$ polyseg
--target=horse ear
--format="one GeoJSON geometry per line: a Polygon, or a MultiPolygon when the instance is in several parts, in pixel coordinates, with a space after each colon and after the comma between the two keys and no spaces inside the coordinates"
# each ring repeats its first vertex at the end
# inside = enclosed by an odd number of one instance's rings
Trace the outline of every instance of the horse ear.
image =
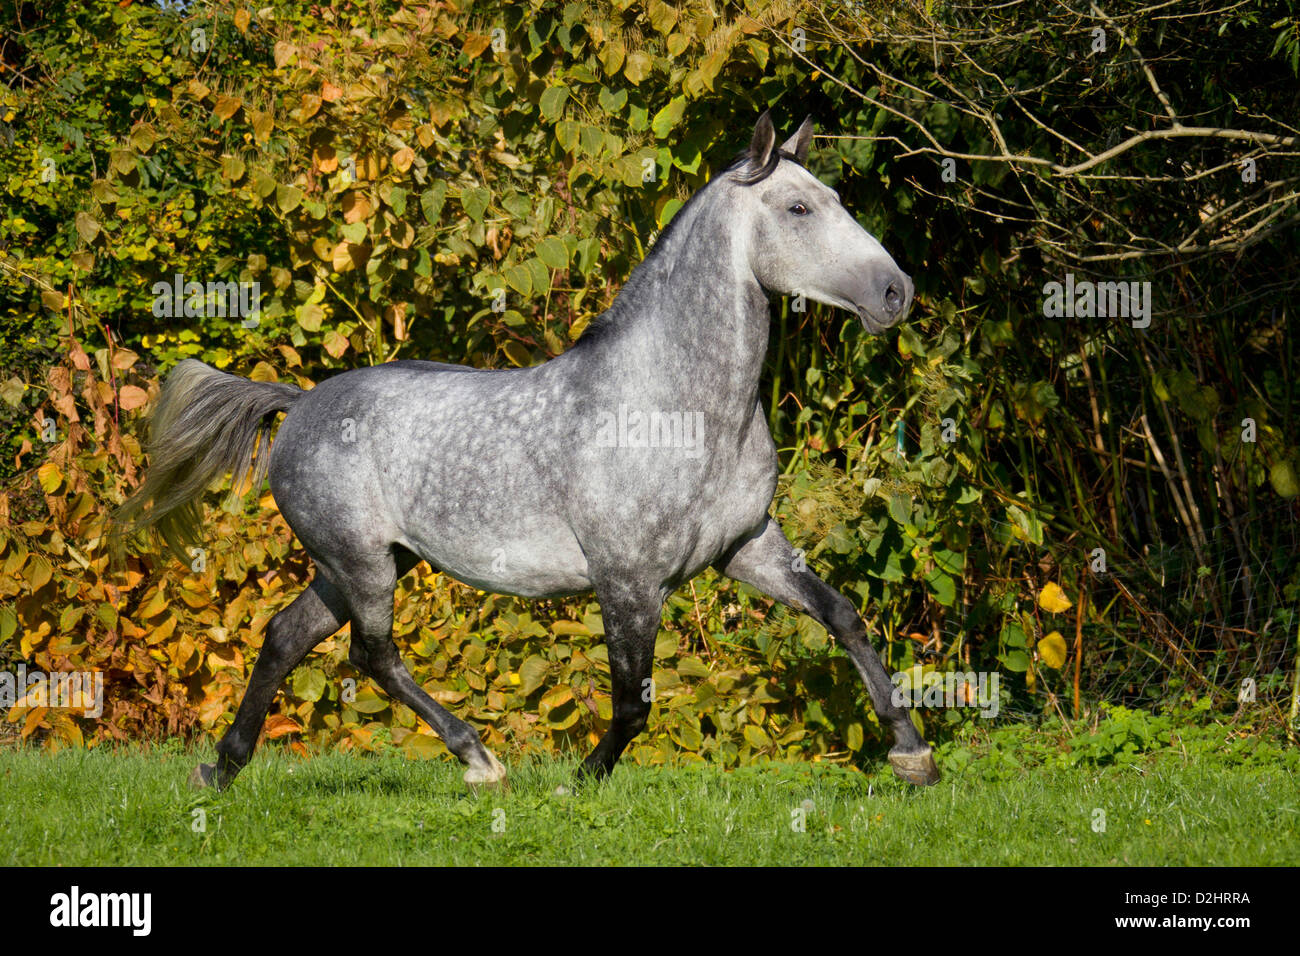
{"type": "Polygon", "coordinates": [[[770,111],[764,111],[757,122],[752,140],[749,149],[749,155],[753,164],[758,167],[766,164],[775,145],[775,131],[770,116],[770,111]]]}
{"type": "Polygon", "coordinates": [[[810,114],[805,119],[796,132],[781,146],[781,150],[795,156],[800,163],[806,163],[809,148],[813,133],[814,123],[810,114]]]}

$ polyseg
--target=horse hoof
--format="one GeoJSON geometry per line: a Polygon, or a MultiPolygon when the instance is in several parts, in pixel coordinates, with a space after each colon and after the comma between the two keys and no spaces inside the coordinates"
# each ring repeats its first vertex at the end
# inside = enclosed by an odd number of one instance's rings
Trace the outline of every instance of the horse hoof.
{"type": "Polygon", "coordinates": [[[215,764],[206,764],[200,763],[192,772],[188,780],[188,785],[191,789],[200,790],[215,786],[215,764]]]}
{"type": "Polygon", "coordinates": [[[463,775],[464,782],[472,788],[493,788],[505,785],[507,773],[505,767],[488,751],[487,756],[491,766],[482,768],[474,767],[469,768],[463,775]]]}
{"type": "Polygon", "coordinates": [[[895,774],[908,783],[919,786],[927,786],[935,784],[940,780],[940,774],[933,757],[931,748],[927,747],[923,750],[911,753],[891,751],[888,758],[895,774]]]}

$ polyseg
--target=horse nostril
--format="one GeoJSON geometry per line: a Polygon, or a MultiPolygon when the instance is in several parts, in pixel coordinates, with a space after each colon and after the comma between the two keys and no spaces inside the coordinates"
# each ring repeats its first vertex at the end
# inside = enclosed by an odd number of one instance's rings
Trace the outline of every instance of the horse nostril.
{"type": "Polygon", "coordinates": [[[890,283],[885,292],[884,297],[885,308],[888,314],[892,316],[900,312],[904,304],[905,298],[898,282],[895,281],[890,283]]]}

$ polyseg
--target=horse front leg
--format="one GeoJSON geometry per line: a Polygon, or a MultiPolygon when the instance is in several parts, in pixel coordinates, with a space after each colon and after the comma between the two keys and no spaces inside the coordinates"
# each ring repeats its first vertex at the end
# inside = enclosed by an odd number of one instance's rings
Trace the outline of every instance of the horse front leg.
{"type": "Polygon", "coordinates": [[[620,583],[597,587],[597,598],[601,606],[612,682],[612,721],[595,748],[578,769],[580,778],[602,779],[608,776],[626,747],[645,727],[653,699],[652,674],[654,644],[658,633],[664,595],[661,589],[620,583]]]}
{"type": "Polygon", "coordinates": [[[745,541],[716,567],[727,576],[755,587],[789,607],[808,614],[825,627],[845,648],[865,685],[877,716],[892,729],[896,745],[889,751],[889,760],[897,776],[915,785],[931,785],[941,779],[931,749],[912,722],[906,710],[893,702],[893,685],[867,635],[865,626],[851,602],[828,585],[798,560],[793,548],[777,523],[770,518],[761,532],[745,541]]]}

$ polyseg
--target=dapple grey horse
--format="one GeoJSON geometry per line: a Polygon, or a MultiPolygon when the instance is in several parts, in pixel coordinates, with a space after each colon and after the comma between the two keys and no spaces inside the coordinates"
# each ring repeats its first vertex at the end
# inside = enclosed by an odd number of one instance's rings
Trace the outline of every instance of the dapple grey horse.
{"type": "Polygon", "coordinates": [[[312,648],[351,621],[350,662],[422,717],[468,768],[463,777],[471,786],[503,782],[506,771],[470,726],[427,696],[402,663],[392,638],[394,584],[420,561],[482,590],[536,598],[594,592],[602,610],[612,686],[612,720],[579,776],[604,777],[648,721],[653,652],[665,597],[709,566],[813,617],[843,644],[865,684],[875,711],[895,736],[889,759],[897,775],[914,784],[933,784],[939,777],[929,746],[891,696],[893,686],[852,603],[808,570],[769,513],[779,475],[777,454],[758,394],[769,331],[769,292],[810,298],[855,312],[869,333],[879,333],[905,318],[914,294],[911,280],[804,165],[812,133],[811,117],[779,149],[770,117],[763,113],[747,148],[678,211],[611,305],[567,352],[532,368],[486,370],[422,361],[401,361],[340,373],[307,392],[285,384],[252,382],[186,359],[169,374],[151,424],[148,479],[118,512],[119,527],[156,530],[177,553],[198,538],[201,492],[227,474],[269,484],[278,507],[317,567],[311,586],[272,619],[236,717],[217,747],[217,762],[196,767],[193,783],[225,787],[248,761],[277,689],[312,648]],[[271,445],[271,429],[277,413],[286,413],[271,445]]]}

